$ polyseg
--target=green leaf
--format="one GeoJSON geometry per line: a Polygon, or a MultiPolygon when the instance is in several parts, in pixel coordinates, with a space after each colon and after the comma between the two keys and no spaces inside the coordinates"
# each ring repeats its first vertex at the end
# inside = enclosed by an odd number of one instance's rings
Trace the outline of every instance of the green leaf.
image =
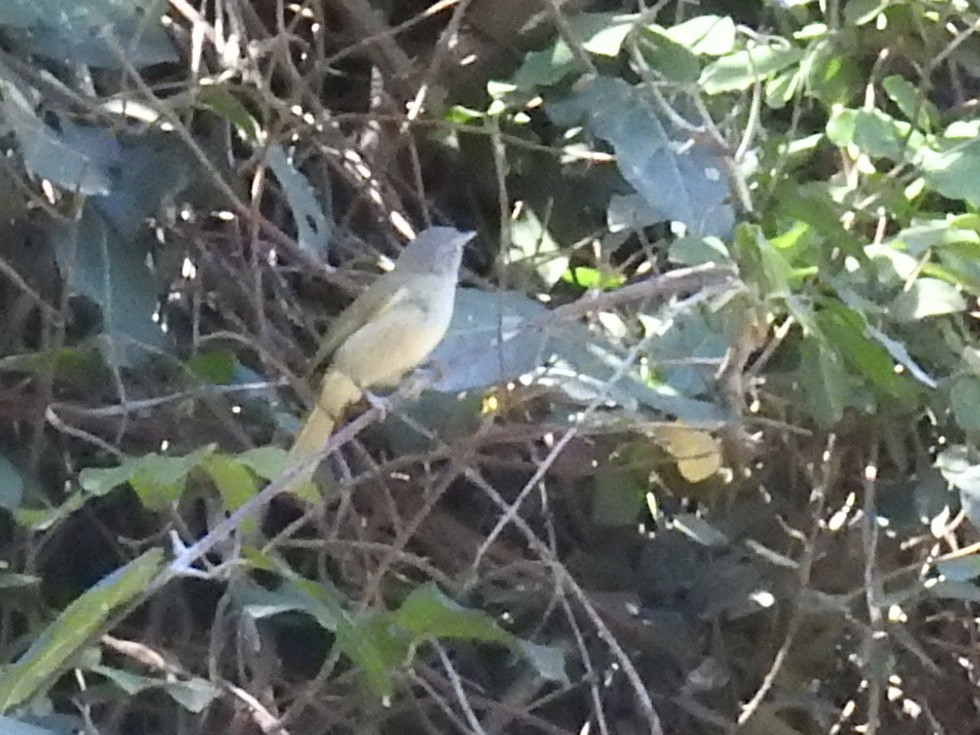
{"type": "Polygon", "coordinates": [[[704,15],[693,18],[661,31],[674,42],[696,55],[715,56],[723,56],[734,51],[736,36],[736,26],[731,16],[704,15]]]}
{"type": "Polygon", "coordinates": [[[579,69],[579,65],[572,51],[563,41],[559,41],[549,49],[541,51],[528,53],[525,57],[523,63],[513,75],[510,80],[516,91],[532,91],[540,87],[546,87],[554,85],[561,81],[567,76],[579,69]]]}
{"type": "Polygon", "coordinates": [[[592,54],[610,57],[615,57],[620,53],[624,40],[634,27],[638,15],[621,15],[609,13],[579,13],[568,18],[568,27],[572,36],[579,40],[585,50],[592,54]]]}
{"type": "Polygon", "coordinates": [[[671,262],[686,266],[694,266],[707,263],[726,264],[732,264],[732,257],[727,247],[723,241],[715,237],[696,237],[687,236],[676,239],[669,247],[669,257],[671,262]]]}
{"type": "Polygon", "coordinates": [[[18,469],[6,455],[0,453],[0,509],[15,510],[21,505],[24,489],[24,478],[18,469]]]}
{"type": "Polygon", "coordinates": [[[55,508],[30,509],[22,507],[13,511],[14,519],[19,526],[36,532],[45,531],[52,528],[83,506],[87,498],[84,493],[75,492],[69,495],[63,503],[55,508]]]}
{"type": "Polygon", "coordinates": [[[302,249],[315,254],[321,254],[325,252],[332,236],[332,228],[321,206],[321,202],[329,204],[329,196],[319,196],[306,176],[297,168],[292,159],[280,144],[271,144],[266,152],[266,158],[269,168],[280,183],[293,216],[293,220],[297,230],[297,240],[302,249]]]}
{"type": "Polygon", "coordinates": [[[765,101],[767,106],[772,109],[780,109],[790,102],[796,94],[802,78],[799,69],[791,68],[777,73],[768,80],[765,87],[765,101]]]}
{"type": "Polygon", "coordinates": [[[440,379],[432,386],[436,391],[454,393],[482,388],[528,373],[538,367],[546,342],[546,335],[539,330],[520,328],[524,323],[547,314],[547,307],[521,293],[514,291],[492,292],[461,287],[457,292],[455,307],[449,329],[430,359],[440,366],[440,379]]]}
{"type": "Polygon", "coordinates": [[[975,582],[957,582],[949,580],[945,580],[929,587],[928,591],[931,596],[940,599],[949,599],[967,602],[980,603],[980,589],[975,582]]]}
{"type": "Polygon", "coordinates": [[[943,152],[929,157],[923,168],[926,185],[947,198],[965,200],[975,207],[980,207],[980,186],[976,185],[980,177],[980,138],[956,143],[943,152]]]}
{"type": "Polygon", "coordinates": [[[567,255],[562,254],[561,249],[537,215],[530,207],[525,207],[519,216],[511,220],[511,237],[510,264],[535,271],[546,287],[552,287],[567,270],[569,260],[567,255]]]}
{"type": "Polygon", "coordinates": [[[252,585],[238,590],[235,596],[244,603],[245,612],[257,618],[275,615],[290,611],[301,611],[307,613],[324,629],[334,634],[340,651],[351,660],[364,676],[371,689],[380,696],[390,696],[393,690],[392,674],[394,669],[400,662],[396,655],[398,650],[407,651],[407,645],[400,648],[387,632],[385,625],[372,615],[356,616],[345,609],[342,597],[334,588],[290,574],[289,579],[272,592],[252,585]]]}
{"type": "Polygon", "coordinates": [[[206,384],[219,385],[227,385],[232,382],[238,363],[237,357],[229,350],[211,350],[213,351],[202,352],[195,355],[187,361],[186,366],[196,377],[206,384]]]}
{"type": "Polygon", "coordinates": [[[671,39],[664,30],[654,25],[643,30],[638,40],[638,47],[649,66],[658,72],[668,81],[684,85],[697,83],[701,70],[697,57],[683,45],[671,39]]]}
{"type": "Polygon", "coordinates": [[[115,488],[127,482],[139,472],[141,465],[138,460],[131,460],[127,458],[120,465],[106,468],[83,468],[79,474],[79,482],[83,490],[94,496],[103,496],[115,488]]]}
{"type": "Polygon", "coordinates": [[[185,680],[173,680],[140,675],[107,666],[98,665],[89,668],[89,670],[107,678],[129,696],[134,696],[146,690],[159,689],[166,693],[186,710],[193,713],[200,713],[222,693],[221,689],[208,681],[195,676],[185,680]]]}
{"type": "Polygon", "coordinates": [[[963,312],[966,308],[966,301],[958,289],[950,283],[934,278],[918,278],[909,289],[898,295],[892,303],[889,311],[893,319],[902,322],[913,322],[929,317],[963,312]]]}
{"type": "Polygon", "coordinates": [[[106,577],[68,605],[15,663],[5,668],[0,675],[0,711],[7,711],[33,697],[52,683],[76,655],[102,628],[115,610],[144,592],[162,565],[165,553],[160,549],[151,549],[106,577]]]}
{"type": "Polygon", "coordinates": [[[265,480],[272,480],[282,475],[286,467],[287,452],[280,447],[266,446],[244,451],[237,456],[237,460],[242,464],[250,468],[256,475],[265,480]]]}
{"type": "Polygon", "coordinates": [[[849,367],[863,376],[878,393],[899,400],[899,406],[914,400],[914,392],[907,378],[895,372],[893,360],[886,350],[867,336],[864,321],[860,314],[837,303],[827,302],[815,315],[821,334],[826,337],[828,346],[842,356],[849,367]]]}
{"type": "Polygon", "coordinates": [[[580,266],[571,269],[562,274],[562,281],[579,286],[586,289],[603,290],[613,290],[623,285],[625,280],[622,275],[595,268],[580,266]]]}
{"type": "Polygon", "coordinates": [[[215,450],[215,445],[208,445],[191,453],[181,456],[163,456],[153,453],[135,458],[125,458],[119,466],[106,468],[85,468],[80,472],[79,479],[82,488],[92,495],[103,495],[120,485],[127,482],[131,485],[145,506],[151,509],[159,510],[176,501],[182,492],[187,475],[215,450]]]}
{"type": "Polygon", "coordinates": [[[0,372],[39,374],[43,375],[50,374],[59,379],[83,382],[91,386],[99,383],[106,373],[103,361],[96,350],[91,348],[63,347],[59,349],[15,354],[0,358],[0,372]]]}
{"type": "Polygon", "coordinates": [[[85,203],[80,219],[59,229],[56,234],[60,265],[63,272],[70,274],[69,285],[74,292],[85,296],[101,308],[106,339],[107,361],[114,365],[127,366],[137,363],[146,353],[142,345],[165,350],[171,343],[156,320],[157,304],[157,284],[146,262],[150,245],[148,232],[138,236],[125,236],[109,224],[94,205],[94,198],[85,203]]]}
{"type": "Polygon", "coordinates": [[[203,459],[201,463],[201,468],[211,479],[220,493],[226,510],[234,511],[257,493],[257,484],[253,475],[246,466],[237,459],[221,454],[213,454],[203,459]]]}
{"type": "Polygon", "coordinates": [[[261,126],[259,122],[239,99],[235,92],[240,91],[231,85],[219,84],[213,84],[198,87],[196,100],[198,104],[231,123],[243,139],[254,144],[260,143],[261,126]]]}
{"type": "Polygon", "coordinates": [[[798,370],[801,389],[799,393],[809,413],[819,425],[825,428],[830,428],[842,421],[847,403],[848,385],[848,377],[843,364],[837,352],[827,348],[816,339],[810,338],[804,340],[800,347],[800,366],[798,370]]]}
{"type": "Polygon", "coordinates": [[[910,375],[923,384],[930,388],[937,388],[937,381],[930,375],[913,359],[905,345],[892,338],[871,324],[866,325],[868,335],[883,346],[896,362],[908,369],[910,375]]]}
{"type": "Polygon", "coordinates": [[[789,284],[792,277],[792,268],[782,252],[776,249],[765,236],[761,228],[757,225],[742,223],[736,229],[735,249],[747,280],[758,283],[759,291],[771,297],[789,295],[791,291],[789,284]]]}
{"type": "Polygon", "coordinates": [[[881,82],[886,93],[910,122],[920,129],[927,130],[931,128],[934,121],[939,119],[938,112],[935,107],[918,88],[902,76],[892,75],[887,77],[881,82]]]}
{"type": "Polygon", "coordinates": [[[635,524],[639,512],[644,507],[645,487],[639,483],[634,472],[609,468],[596,475],[592,506],[592,518],[598,524],[607,526],[635,524]]]}
{"type": "Polygon", "coordinates": [[[584,119],[593,135],[607,141],[613,147],[619,172],[642,199],[644,211],[624,220],[635,219],[641,223],[670,221],[682,222],[687,226],[689,234],[728,237],[734,222],[734,214],[728,200],[731,193],[722,160],[706,146],[672,139],[647,94],[621,79],[600,76],[578,86],[573,94],[546,107],[548,115],[557,125],[573,126],[584,119]]]}
{"type": "Polygon", "coordinates": [[[970,214],[956,218],[950,217],[940,219],[920,220],[914,224],[901,230],[892,241],[893,245],[904,249],[917,264],[916,258],[929,249],[958,244],[980,245],[980,237],[974,223],[964,218],[970,214]]]}
{"type": "Polygon", "coordinates": [[[570,682],[565,667],[566,661],[564,651],[558,646],[549,646],[536,644],[521,638],[516,638],[514,644],[521,656],[528,661],[537,673],[546,680],[569,686],[570,682]]]}
{"type": "Polygon", "coordinates": [[[786,67],[799,62],[804,52],[799,48],[787,45],[775,46],[776,45],[755,47],[725,56],[711,63],[702,72],[699,84],[704,93],[710,95],[733,91],[746,90],[758,81],[762,82],[768,77],[786,67]]]}
{"type": "Polygon", "coordinates": [[[419,641],[428,637],[447,638],[460,638],[468,640],[511,644],[515,636],[500,627],[492,617],[482,611],[464,608],[448,597],[432,582],[413,590],[391,617],[391,623],[410,633],[419,641]]]}
{"type": "Polygon", "coordinates": [[[158,679],[99,664],[88,668],[88,671],[104,676],[127,695],[133,696],[147,690],[161,686],[164,682],[158,679]]]}
{"type": "Polygon", "coordinates": [[[969,556],[950,559],[940,560],[936,562],[936,569],[947,580],[955,582],[965,582],[977,578],[980,574],[980,554],[974,554],[969,556]]]}
{"type": "Polygon", "coordinates": [[[887,8],[894,0],[849,0],[844,7],[844,16],[845,22],[849,25],[863,25],[873,20],[887,8]]]}
{"type": "Polygon", "coordinates": [[[45,179],[69,191],[87,195],[108,194],[111,188],[111,181],[103,170],[102,161],[95,157],[93,152],[83,152],[75,149],[66,142],[62,134],[50,127],[35,114],[33,104],[27,99],[18,86],[0,78],[0,91],[3,99],[0,103],[4,122],[15,135],[19,143],[25,166],[38,177],[45,179]]]}
{"type": "Polygon", "coordinates": [[[846,105],[863,82],[859,65],[848,62],[851,56],[855,53],[854,49],[845,45],[847,34],[817,41],[809,57],[801,66],[805,71],[805,92],[820,101],[826,109],[832,110],[841,105],[846,105]]]}
{"type": "Polygon", "coordinates": [[[7,735],[64,735],[64,729],[50,729],[24,722],[0,715],[0,731],[7,735]]]}
{"type": "Polygon", "coordinates": [[[967,376],[958,379],[953,385],[950,394],[950,403],[957,423],[963,430],[973,432],[980,431],[980,379],[973,376],[967,376]]]}
{"type": "Polygon", "coordinates": [[[223,694],[223,690],[210,682],[199,677],[192,678],[180,681],[168,681],[163,684],[163,690],[176,702],[189,712],[199,714],[223,694]]]}
{"type": "Polygon", "coordinates": [[[880,110],[852,109],[837,109],[827,123],[826,130],[829,139],[840,147],[853,145],[871,158],[884,158],[894,161],[902,161],[921,147],[924,142],[922,135],[912,130],[909,124],[895,119],[880,110]]]}
{"type": "Polygon", "coordinates": [[[34,53],[60,62],[69,61],[82,65],[121,69],[129,62],[138,68],[155,64],[178,61],[177,56],[161,23],[162,9],[158,0],[77,0],[67,3],[62,0],[5,0],[0,5],[0,26],[4,26],[21,53],[34,53]]]}

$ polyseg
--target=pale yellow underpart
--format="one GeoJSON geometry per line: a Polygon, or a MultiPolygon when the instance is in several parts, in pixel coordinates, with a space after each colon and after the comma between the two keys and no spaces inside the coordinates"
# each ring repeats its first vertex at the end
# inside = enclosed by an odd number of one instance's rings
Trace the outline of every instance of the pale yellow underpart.
{"type": "MultiPolygon", "coordinates": [[[[354,313],[341,315],[342,330],[348,332],[335,352],[322,381],[317,403],[307,419],[288,455],[287,468],[320,451],[348,406],[360,399],[363,389],[395,385],[403,375],[424,361],[443,337],[451,319],[455,294],[455,273],[450,279],[443,275],[400,273],[396,269],[382,277],[350,306],[354,313]],[[369,313],[358,313],[359,305],[370,305],[369,313]],[[361,326],[351,330],[352,319],[361,326]],[[387,298],[379,298],[380,290],[385,290],[387,298]]],[[[295,479],[296,486],[310,482],[317,467],[315,462],[295,479]]],[[[341,341],[328,334],[327,340],[341,341]]]]}

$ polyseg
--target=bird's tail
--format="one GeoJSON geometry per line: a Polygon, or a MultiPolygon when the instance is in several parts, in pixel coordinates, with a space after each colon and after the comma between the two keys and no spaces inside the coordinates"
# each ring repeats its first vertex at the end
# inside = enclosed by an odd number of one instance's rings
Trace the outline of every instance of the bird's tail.
{"type": "MultiPolygon", "coordinates": [[[[361,390],[345,374],[335,370],[328,370],[323,379],[318,400],[291,447],[287,456],[287,471],[322,448],[347,406],[357,401],[361,395],[361,390]]],[[[296,487],[311,482],[318,463],[314,463],[297,476],[294,482],[296,487]]]]}

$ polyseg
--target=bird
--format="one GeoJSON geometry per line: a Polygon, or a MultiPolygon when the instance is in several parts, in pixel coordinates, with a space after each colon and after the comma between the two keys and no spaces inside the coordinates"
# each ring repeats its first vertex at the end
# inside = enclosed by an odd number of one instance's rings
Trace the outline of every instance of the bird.
{"type": "MultiPolygon", "coordinates": [[[[318,398],[287,454],[286,469],[290,470],[320,451],[349,405],[356,402],[373,387],[394,386],[408,372],[422,363],[444,337],[452,317],[463,249],[476,233],[445,226],[434,226],[423,230],[403,248],[392,270],[379,277],[330,324],[313,364],[329,361],[319,388],[318,398]]],[[[292,480],[294,488],[312,481],[318,463],[312,462],[292,480]]]]}

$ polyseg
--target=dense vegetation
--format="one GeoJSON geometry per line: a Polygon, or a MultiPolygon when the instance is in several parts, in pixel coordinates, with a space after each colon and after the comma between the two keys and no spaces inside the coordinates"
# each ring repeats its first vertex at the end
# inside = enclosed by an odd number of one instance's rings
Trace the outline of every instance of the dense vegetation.
{"type": "Polygon", "coordinates": [[[0,734],[167,733],[977,733],[980,476],[980,38],[980,8],[966,0],[779,0],[630,2],[242,0],[195,4],[179,0],[4,0],[0,19],[0,734]],[[420,228],[436,222],[472,229],[453,325],[430,364],[394,395],[391,414],[361,405],[334,437],[321,494],[283,492],[284,450],[313,396],[312,356],[327,325],[420,228]]]}

